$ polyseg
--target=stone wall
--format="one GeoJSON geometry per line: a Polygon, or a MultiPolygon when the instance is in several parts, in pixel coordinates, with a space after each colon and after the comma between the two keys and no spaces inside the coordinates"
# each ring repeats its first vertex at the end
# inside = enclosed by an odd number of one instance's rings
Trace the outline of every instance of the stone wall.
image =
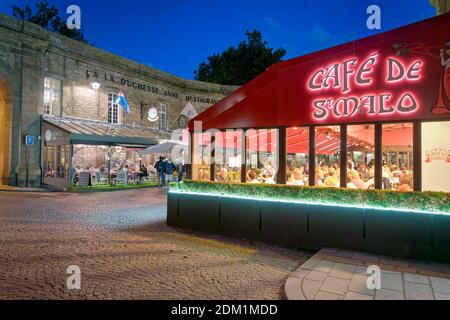
{"type": "Polygon", "coordinates": [[[12,120],[9,124],[11,131],[10,173],[9,178],[11,184],[23,184],[25,172],[25,156],[26,149],[23,143],[23,136],[27,134],[35,135],[37,144],[29,150],[30,174],[33,185],[39,185],[41,173],[40,130],[40,114],[43,110],[44,78],[51,77],[62,81],[62,116],[66,116],[107,121],[108,99],[108,92],[117,93],[123,89],[131,108],[130,114],[126,115],[121,111],[121,123],[152,127],[156,125],[147,120],[147,112],[150,106],[159,107],[160,102],[167,106],[169,129],[178,128],[177,121],[181,111],[190,99],[199,113],[203,111],[230,93],[237,88],[182,79],[166,73],[132,61],[82,43],[60,36],[30,23],[18,21],[0,13],[0,77],[11,90],[11,97],[9,105],[12,120]],[[91,88],[91,82],[96,79],[102,84],[97,92],[91,88]]]}

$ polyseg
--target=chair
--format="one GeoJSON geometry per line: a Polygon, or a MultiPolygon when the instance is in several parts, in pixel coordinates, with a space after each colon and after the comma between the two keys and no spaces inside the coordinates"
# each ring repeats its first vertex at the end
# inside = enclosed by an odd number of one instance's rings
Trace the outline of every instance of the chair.
{"type": "Polygon", "coordinates": [[[156,173],[150,172],[149,171],[148,176],[146,176],[141,178],[141,183],[150,183],[157,182],[157,177],[156,173]]]}
{"type": "Polygon", "coordinates": [[[95,176],[96,184],[99,185],[109,184],[107,183],[109,182],[108,178],[105,177],[101,175],[100,171],[96,171],[94,172],[95,176]]]}
{"type": "Polygon", "coordinates": [[[128,173],[125,171],[120,171],[117,176],[113,181],[114,185],[118,185],[122,184],[127,185],[128,183],[128,173]]]}

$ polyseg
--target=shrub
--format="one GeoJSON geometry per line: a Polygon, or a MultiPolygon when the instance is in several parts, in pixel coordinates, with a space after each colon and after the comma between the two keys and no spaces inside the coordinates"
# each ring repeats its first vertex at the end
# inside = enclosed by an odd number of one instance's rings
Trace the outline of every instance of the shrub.
{"type": "Polygon", "coordinates": [[[214,182],[194,181],[187,180],[184,183],[181,191],[223,195],[250,197],[251,198],[263,198],[271,200],[279,200],[322,203],[329,204],[354,205],[382,208],[394,208],[406,210],[415,210],[445,213],[450,213],[450,193],[440,192],[420,192],[402,193],[395,191],[373,190],[361,190],[330,188],[310,187],[303,187],[280,185],[246,184],[227,184],[214,182]]]}

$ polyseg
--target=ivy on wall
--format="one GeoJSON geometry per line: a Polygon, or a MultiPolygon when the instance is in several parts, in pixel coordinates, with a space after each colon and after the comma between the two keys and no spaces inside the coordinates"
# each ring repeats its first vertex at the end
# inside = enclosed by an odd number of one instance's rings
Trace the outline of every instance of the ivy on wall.
{"type": "Polygon", "coordinates": [[[331,188],[286,186],[282,185],[244,184],[229,184],[213,182],[193,181],[187,180],[182,185],[180,191],[244,197],[274,200],[296,201],[346,205],[363,206],[382,208],[393,208],[406,210],[427,211],[445,213],[450,213],[450,193],[438,192],[417,192],[403,193],[395,191],[373,190],[362,190],[331,188]]]}

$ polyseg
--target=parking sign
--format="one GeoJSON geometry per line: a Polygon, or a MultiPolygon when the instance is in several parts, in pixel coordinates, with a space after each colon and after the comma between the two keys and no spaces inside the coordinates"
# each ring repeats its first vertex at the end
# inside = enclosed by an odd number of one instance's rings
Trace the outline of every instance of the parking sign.
{"type": "Polygon", "coordinates": [[[30,135],[27,135],[25,139],[25,143],[27,147],[30,147],[34,145],[34,136],[30,135]]]}

